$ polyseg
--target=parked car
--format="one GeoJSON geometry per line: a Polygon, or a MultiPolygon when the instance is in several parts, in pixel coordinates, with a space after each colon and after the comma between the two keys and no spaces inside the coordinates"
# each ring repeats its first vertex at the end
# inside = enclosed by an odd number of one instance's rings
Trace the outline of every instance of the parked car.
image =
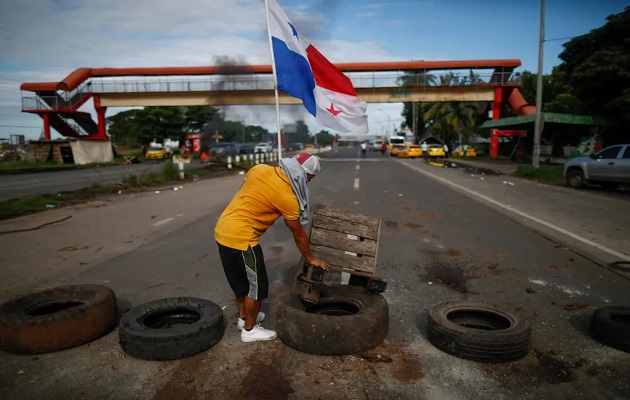
{"type": "Polygon", "coordinates": [[[413,144],[409,144],[402,150],[401,150],[397,153],[397,157],[402,158],[413,158],[422,157],[422,150],[420,145],[413,144]]]}
{"type": "Polygon", "coordinates": [[[215,156],[232,156],[232,157],[238,154],[238,150],[236,144],[232,143],[219,143],[213,147],[211,151],[215,156]]]}
{"type": "Polygon", "coordinates": [[[590,155],[585,157],[577,157],[569,160],[564,167],[564,177],[568,185],[575,188],[582,188],[588,183],[598,184],[606,189],[614,189],[620,184],[630,184],[630,144],[622,144],[608,147],[590,155]]]}
{"type": "Polygon", "coordinates": [[[403,145],[393,145],[390,151],[390,156],[397,156],[399,152],[405,150],[407,146],[403,145]]]}
{"type": "Polygon", "coordinates": [[[239,152],[237,152],[241,155],[249,154],[253,154],[255,152],[255,148],[253,145],[249,144],[241,144],[239,148],[239,152]]]}
{"type": "Polygon", "coordinates": [[[385,141],[381,139],[377,139],[377,140],[372,141],[369,143],[369,147],[368,147],[370,151],[380,151],[382,150],[382,146],[385,141]]]}
{"type": "Polygon", "coordinates": [[[445,152],[443,146],[439,144],[430,144],[429,146],[428,144],[427,154],[429,158],[445,157],[445,152]]]}
{"type": "Polygon", "coordinates": [[[468,147],[466,151],[466,154],[464,156],[464,151],[462,147],[458,146],[455,150],[450,153],[452,157],[463,157],[474,158],[477,156],[476,149],[472,147],[468,147]]]}
{"type": "Polygon", "coordinates": [[[302,143],[290,143],[288,147],[288,151],[299,151],[304,150],[304,144],[302,143]]]}
{"type": "Polygon", "coordinates": [[[267,153],[272,152],[273,148],[273,147],[271,144],[267,143],[260,143],[255,146],[255,153],[267,153]]]}
{"type": "Polygon", "coordinates": [[[151,146],[145,154],[144,156],[146,160],[162,160],[171,157],[171,155],[168,150],[164,147],[155,146],[151,146]]]}

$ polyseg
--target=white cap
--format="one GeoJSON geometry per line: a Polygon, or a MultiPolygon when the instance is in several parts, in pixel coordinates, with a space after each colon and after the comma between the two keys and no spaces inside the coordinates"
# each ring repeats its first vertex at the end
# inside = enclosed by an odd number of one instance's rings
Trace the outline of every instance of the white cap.
{"type": "Polygon", "coordinates": [[[311,175],[316,175],[321,169],[319,158],[307,152],[302,152],[294,157],[302,167],[305,171],[307,173],[311,175]]]}

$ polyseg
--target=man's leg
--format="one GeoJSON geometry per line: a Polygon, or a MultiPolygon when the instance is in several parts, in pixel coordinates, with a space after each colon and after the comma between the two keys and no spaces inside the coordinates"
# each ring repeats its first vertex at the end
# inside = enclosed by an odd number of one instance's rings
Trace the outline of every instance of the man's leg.
{"type": "Polygon", "coordinates": [[[259,313],[261,303],[268,295],[268,281],[264,259],[260,244],[253,247],[249,246],[248,250],[242,252],[242,256],[248,282],[248,291],[243,301],[245,318],[243,329],[241,332],[241,340],[244,342],[250,342],[272,340],[277,337],[276,332],[262,327],[256,322],[260,322],[259,313]]]}
{"type": "Polygon", "coordinates": [[[244,305],[244,310],[245,322],[244,329],[250,331],[256,324],[257,318],[260,308],[262,302],[258,300],[255,300],[248,296],[245,296],[243,301],[244,305]]]}

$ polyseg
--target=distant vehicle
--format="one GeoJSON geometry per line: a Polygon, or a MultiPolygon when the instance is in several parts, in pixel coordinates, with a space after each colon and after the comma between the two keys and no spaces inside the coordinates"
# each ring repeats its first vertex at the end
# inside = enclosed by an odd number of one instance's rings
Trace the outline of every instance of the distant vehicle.
{"type": "Polygon", "coordinates": [[[160,145],[151,145],[145,155],[146,156],[144,156],[146,160],[163,160],[168,158],[172,156],[168,149],[160,145]]]}
{"type": "Polygon", "coordinates": [[[304,145],[303,143],[295,142],[297,143],[293,143],[289,144],[288,149],[288,151],[297,151],[304,150],[304,145]]]}
{"type": "Polygon", "coordinates": [[[385,141],[381,139],[377,139],[375,140],[370,142],[369,146],[369,150],[372,151],[381,151],[382,149],[382,144],[386,142],[385,141]]]}
{"type": "Polygon", "coordinates": [[[408,144],[406,148],[398,152],[397,157],[402,158],[415,158],[422,157],[422,150],[420,146],[421,145],[412,144],[408,144]]]}
{"type": "Polygon", "coordinates": [[[392,136],[387,139],[387,148],[388,150],[392,150],[395,146],[404,146],[405,144],[405,137],[403,136],[392,136]]]}
{"type": "Polygon", "coordinates": [[[396,144],[398,145],[393,145],[390,151],[390,155],[393,156],[398,156],[398,155],[400,151],[404,151],[406,148],[407,147],[403,144],[396,144]]]}
{"type": "Polygon", "coordinates": [[[215,156],[234,156],[238,154],[238,150],[236,144],[232,143],[219,143],[212,148],[211,151],[215,156]]]}
{"type": "Polygon", "coordinates": [[[443,146],[439,144],[430,144],[428,145],[427,154],[429,158],[432,158],[445,157],[445,152],[443,146]]]}
{"type": "Polygon", "coordinates": [[[564,177],[568,185],[575,188],[581,188],[585,187],[587,183],[597,184],[606,189],[614,189],[620,184],[630,184],[630,144],[624,144],[607,147],[586,157],[577,157],[569,160],[564,167],[564,177]]]}
{"type": "Polygon", "coordinates": [[[310,151],[308,150],[314,150],[314,148],[315,150],[314,145],[310,144],[306,144],[308,145],[305,145],[304,150],[310,151]]]}
{"type": "Polygon", "coordinates": [[[243,144],[241,145],[240,145],[238,153],[239,155],[252,154],[255,152],[255,148],[253,145],[249,144],[243,144]]]}
{"type": "Polygon", "coordinates": [[[267,143],[260,143],[255,146],[255,153],[268,153],[272,152],[273,148],[273,147],[271,144],[267,143]]]}

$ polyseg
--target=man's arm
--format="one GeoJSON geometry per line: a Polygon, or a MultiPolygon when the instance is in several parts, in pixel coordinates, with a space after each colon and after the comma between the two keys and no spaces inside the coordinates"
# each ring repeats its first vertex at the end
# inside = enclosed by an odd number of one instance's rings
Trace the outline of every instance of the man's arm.
{"type": "Polygon", "coordinates": [[[298,220],[290,220],[292,221],[285,220],[286,225],[289,227],[293,234],[295,242],[298,248],[307,261],[312,265],[316,267],[320,267],[326,270],[330,269],[329,268],[329,264],[322,260],[318,258],[313,256],[311,252],[308,238],[302,226],[298,220]]]}

